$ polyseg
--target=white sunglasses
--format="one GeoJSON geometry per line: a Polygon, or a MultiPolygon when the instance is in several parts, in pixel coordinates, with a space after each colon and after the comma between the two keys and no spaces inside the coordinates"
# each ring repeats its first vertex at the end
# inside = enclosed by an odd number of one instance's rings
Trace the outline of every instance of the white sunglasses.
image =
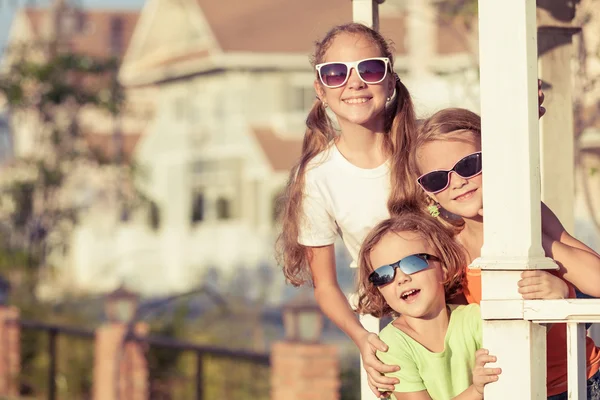
{"type": "Polygon", "coordinates": [[[354,68],[357,74],[362,81],[367,84],[376,84],[382,82],[386,77],[390,62],[389,58],[385,57],[376,57],[350,62],[332,62],[317,64],[315,67],[321,82],[325,86],[329,88],[335,88],[343,86],[349,79],[351,69],[354,68]]]}

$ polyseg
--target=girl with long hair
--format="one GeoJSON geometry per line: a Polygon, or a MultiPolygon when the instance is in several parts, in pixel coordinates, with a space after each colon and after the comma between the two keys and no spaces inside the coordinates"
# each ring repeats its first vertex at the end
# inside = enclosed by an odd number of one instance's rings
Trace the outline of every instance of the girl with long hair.
{"type": "Polygon", "coordinates": [[[393,70],[394,59],[390,45],[377,31],[356,22],[334,27],[317,44],[312,60],[316,76],[314,83],[317,99],[308,116],[300,160],[292,170],[284,198],[282,217],[282,232],[277,243],[279,260],[287,281],[296,286],[312,283],[316,300],[325,315],[350,337],[359,348],[365,368],[369,373],[369,385],[375,394],[377,384],[396,381],[380,376],[381,373],[397,370],[398,366],[385,366],[375,357],[376,349],[383,350],[387,347],[376,335],[364,329],[337,282],[334,243],[339,235],[342,239],[355,265],[361,244],[368,232],[379,222],[389,216],[387,202],[392,192],[395,198],[416,199],[417,185],[403,178],[409,173],[401,162],[415,133],[415,115],[411,98],[407,89],[393,70]],[[401,187],[391,185],[390,182],[403,182],[401,187]],[[335,121],[330,120],[327,109],[335,117],[335,121]]]}

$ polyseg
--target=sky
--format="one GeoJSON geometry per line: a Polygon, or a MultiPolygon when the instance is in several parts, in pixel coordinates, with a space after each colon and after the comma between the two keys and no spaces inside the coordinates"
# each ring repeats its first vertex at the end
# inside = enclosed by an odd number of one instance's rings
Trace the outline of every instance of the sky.
{"type": "MultiPolygon", "coordinates": [[[[20,7],[27,5],[40,6],[40,7],[47,6],[50,2],[50,0],[0,0],[0,54],[5,47],[12,19],[16,10],[20,7]]],[[[129,9],[141,9],[145,1],[143,0],[78,0],[85,8],[98,8],[129,9]]]]}

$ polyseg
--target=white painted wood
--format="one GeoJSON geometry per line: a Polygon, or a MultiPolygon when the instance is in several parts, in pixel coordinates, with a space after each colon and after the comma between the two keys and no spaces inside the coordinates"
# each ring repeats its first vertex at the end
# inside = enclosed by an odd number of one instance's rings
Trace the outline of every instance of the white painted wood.
{"type": "Polygon", "coordinates": [[[586,400],[587,392],[586,383],[587,379],[586,372],[586,332],[584,324],[573,322],[567,322],[567,342],[568,374],[568,399],[586,400]]]}
{"type": "Polygon", "coordinates": [[[431,1],[415,0],[408,0],[406,3],[407,10],[410,17],[406,19],[407,38],[404,44],[408,46],[410,56],[407,60],[408,72],[410,76],[411,82],[418,82],[432,79],[430,64],[435,59],[437,42],[437,18],[435,5],[431,1]]]}
{"type": "MultiPolygon", "coordinates": [[[[361,400],[371,400],[376,399],[375,395],[372,392],[368,384],[367,375],[363,365],[362,357],[360,357],[360,364],[361,400]]],[[[359,315],[359,320],[361,324],[367,331],[379,334],[380,330],[380,319],[374,317],[370,315],[359,315]]],[[[348,295],[349,303],[352,309],[356,309],[358,302],[358,293],[352,293],[348,295]]]]}
{"type": "Polygon", "coordinates": [[[379,28],[378,5],[382,1],[378,2],[377,0],[352,0],[353,21],[361,23],[370,27],[376,30],[380,29],[379,28]]]}
{"type": "Polygon", "coordinates": [[[484,391],[484,399],[489,400],[503,400],[516,395],[518,399],[527,399],[546,400],[546,328],[537,324],[521,320],[513,320],[509,321],[483,321],[483,346],[490,351],[490,354],[497,356],[498,362],[487,366],[503,368],[498,381],[486,385],[484,391]]]}
{"type": "MultiPolygon", "coordinates": [[[[362,356],[360,361],[361,373],[361,400],[377,399],[372,392],[368,384],[367,374],[363,366],[362,356]]],[[[380,319],[374,317],[370,315],[360,315],[359,319],[364,328],[370,332],[373,332],[379,334],[380,330],[380,319]]]]}
{"type": "Polygon", "coordinates": [[[536,321],[554,322],[565,321],[592,322],[600,321],[600,299],[564,299],[562,300],[525,300],[523,308],[523,318],[527,320],[536,321]]]}
{"type": "MultiPolygon", "coordinates": [[[[516,285],[520,270],[533,269],[556,269],[556,263],[545,257],[541,242],[539,150],[537,90],[537,49],[536,0],[509,0],[499,1],[479,0],[479,45],[482,133],[484,204],[485,213],[484,242],[480,258],[473,261],[472,266],[482,268],[482,297],[485,310],[487,300],[520,300],[516,285]]],[[[504,371],[498,381],[485,387],[486,400],[504,399],[518,391],[519,399],[546,399],[546,327],[522,319],[522,311],[516,305],[499,314],[505,320],[483,320],[484,346],[499,359],[497,364],[504,371]]],[[[493,306],[489,312],[500,313],[493,306]]]]}
{"type": "MultiPolygon", "coordinates": [[[[376,30],[379,30],[378,4],[383,1],[378,2],[377,0],[352,0],[353,21],[356,22],[362,23],[376,30]]],[[[361,368],[361,400],[376,399],[375,395],[371,391],[368,385],[367,376],[366,372],[363,367],[363,361],[361,356],[360,364],[361,368]]],[[[359,317],[362,325],[367,330],[378,334],[380,330],[380,320],[369,315],[362,315],[359,317]]]]}
{"type": "Polygon", "coordinates": [[[523,319],[523,300],[482,300],[480,303],[482,320],[522,319],[523,319]]]}
{"type": "Polygon", "coordinates": [[[482,258],[474,261],[475,266],[483,265],[488,269],[526,269],[555,268],[555,262],[545,258],[541,243],[539,151],[537,81],[537,36],[535,0],[509,0],[498,2],[479,0],[480,77],[483,142],[483,177],[485,213],[484,242],[482,258]]]}

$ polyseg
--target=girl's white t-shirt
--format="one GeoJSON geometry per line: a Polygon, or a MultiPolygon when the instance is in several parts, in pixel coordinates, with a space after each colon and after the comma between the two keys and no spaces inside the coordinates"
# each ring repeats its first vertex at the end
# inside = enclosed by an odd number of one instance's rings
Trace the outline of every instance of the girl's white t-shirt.
{"type": "Polygon", "coordinates": [[[389,218],[387,206],[390,190],[390,178],[389,161],[373,169],[359,168],[348,161],[339,151],[333,143],[324,151],[319,154],[308,164],[305,175],[305,183],[298,242],[303,245],[314,247],[333,244],[339,233],[353,260],[350,266],[355,269],[360,248],[367,234],[382,220],[389,218]]]}

